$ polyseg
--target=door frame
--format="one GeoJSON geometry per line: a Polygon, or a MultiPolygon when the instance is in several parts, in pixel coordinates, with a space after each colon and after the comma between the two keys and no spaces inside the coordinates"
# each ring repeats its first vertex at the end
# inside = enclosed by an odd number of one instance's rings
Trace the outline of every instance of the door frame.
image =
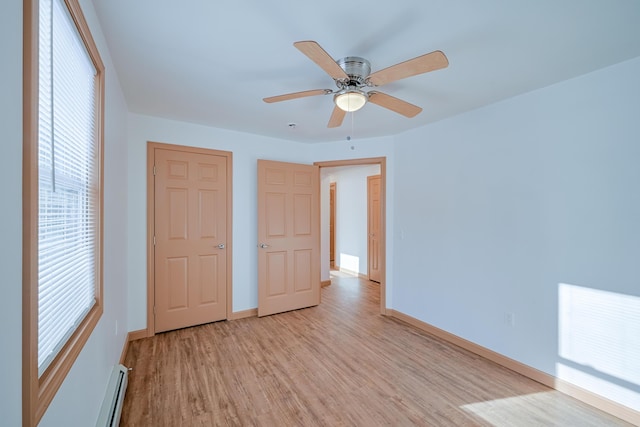
{"type": "Polygon", "coordinates": [[[377,157],[373,158],[368,158],[313,162],[321,168],[325,167],[349,166],[372,165],[379,165],[381,181],[380,189],[381,209],[381,240],[380,244],[381,252],[380,257],[381,269],[380,294],[380,314],[387,315],[386,300],[386,210],[386,157],[377,157]]]}
{"type": "MultiPolygon", "coordinates": [[[[379,282],[379,280],[374,280],[371,278],[372,266],[372,256],[371,219],[372,214],[371,201],[372,201],[371,194],[371,188],[372,186],[371,181],[378,180],[381,184],[382,180],[381,175],[378,174],[376,175],[367,176],[367,274],[370,281],[379,282]]],[[[378,253],[381,250],[380,245],[378,245],[378,253]]],[[[380,194],[378,194],[378,199],[379,197],[381,203],[380,194]]],[[[379,229],[377,233],[381,234],[379,229]]],[[[380,257],[378,257],[378,262],[380,261],[380,257]]],[[[381,211],[378,215],[382,215],[381,211]]],[[[382,207],[379,208],[382,210],[382,207]]],[[[379,235],[377,238],[379,239],[379,235]]]]}
{"type": "Polygon", "coordinates": [[[226,227],[227,239],[225,243],[227,252],[226,261],[226,319],[230,319],[232,315],[232,258],[233,250],[232,225],[233,221],[232,212],[232,152],[203,148],[147,141],[147,204],[146,208],[147,216],[147,319],[146,337],[151,337],[155,335],[155,319],[154,315],[155,289],[155,273],[154,256],[155,248],[154,241],[155,219],[155,203],[154,170],[155,159],[154,152],[155,148],[193,153],[220,156],[226,158],[226,227]]]}
{"type": "Polygon", "coordinates": [[[335,267],[335,251],[336,229],[336,213],[337,191],[337,182],[332,182],[329,189],[330,193],[329,221],[330,226],[329,237],[329,266],[330,270],[335,267]],[[331,206],[331,193],[333,190],[333,198],[334,202],[331,206]],[[331,254],[333,251],[334,257],[333,262],[331,259],[331,254]]]}

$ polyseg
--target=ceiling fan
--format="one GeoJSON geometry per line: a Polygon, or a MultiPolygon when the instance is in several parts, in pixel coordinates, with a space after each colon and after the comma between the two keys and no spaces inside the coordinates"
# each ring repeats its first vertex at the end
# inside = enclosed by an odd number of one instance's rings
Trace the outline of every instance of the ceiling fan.
{"type": "Polygon", "coordinates": [[[271,103],[312,96],[333,94],[335,107],[328,123],[329,128],[339,127],[342,123],[347,112],[351,112],[361,109],[368,101],[410,118],[422,112],[422,108],[402,100],[375,90],[364,91],[364,87],[376,87],[405,78],[448,67],[448,61],[443,52],[439,51],[428,53],[375,72],[371,74],[371,66],[368,60],[358,57],[346,57],[336,61],[315,41],[298,41],[293,44],[298,49],[333,78],[338,89],[316,89],[264,98],[264,102],[271,103]]]}

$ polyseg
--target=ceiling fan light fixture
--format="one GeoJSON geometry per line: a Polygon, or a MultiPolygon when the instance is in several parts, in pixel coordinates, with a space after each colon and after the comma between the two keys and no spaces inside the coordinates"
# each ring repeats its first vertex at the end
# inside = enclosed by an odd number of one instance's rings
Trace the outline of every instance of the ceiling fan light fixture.
{"type": "Polygon", "coordinates": [[[341,91],[334,96],[334,101],[337,107],[347,112],[353,112],[358,110],[362,108],[366,103],[368,98],[366,93],[358,89],[346,89],[341,91]]]}

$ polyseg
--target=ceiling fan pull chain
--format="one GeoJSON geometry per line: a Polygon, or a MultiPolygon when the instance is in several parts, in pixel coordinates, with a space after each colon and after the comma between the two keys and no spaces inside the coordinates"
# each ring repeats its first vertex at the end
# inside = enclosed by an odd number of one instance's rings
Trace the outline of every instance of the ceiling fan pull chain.
{"type": "Polygon", "coordinates": [[[352,127],[351,134],[351,139],[353,138],[354,132],[354,120],[355,112],[352,112],[351,115],[351,129],[352,127]]]}

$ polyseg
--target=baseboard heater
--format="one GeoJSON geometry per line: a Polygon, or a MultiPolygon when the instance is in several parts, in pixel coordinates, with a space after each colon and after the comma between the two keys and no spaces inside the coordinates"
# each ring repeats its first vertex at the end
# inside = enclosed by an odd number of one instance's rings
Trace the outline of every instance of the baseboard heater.
{"type": "Polygon", "coordinates": [[[115,427],[119,426],[120,418],[126,389],[128,381],[128,369],[120,363],[114,367],[110,377],[106,393],[96,425],[96,427],[115,427]]]}

